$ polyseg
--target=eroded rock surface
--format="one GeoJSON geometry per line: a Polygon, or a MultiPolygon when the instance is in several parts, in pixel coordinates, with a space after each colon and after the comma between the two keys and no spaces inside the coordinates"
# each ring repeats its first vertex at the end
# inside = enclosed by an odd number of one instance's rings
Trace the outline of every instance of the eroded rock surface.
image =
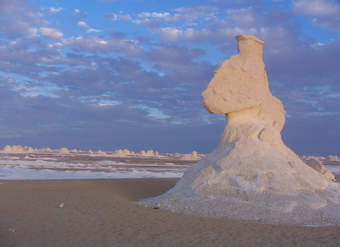
{"type": "Polygon", "coordinates": [[[309,160],[305,160],[304,162],[309,166],[322,174],[326,177],[331,181],[336,181],[334,174],[328,170],[325,166],[326,165],[323,165],[321,161],[316,159],[311,159],[309,160]]]}
{"type": "Polygon", "coordinates": [[[207,88],[202,94],[204,106],[212,113],[226,115],[227,122],[218,147],[199,162],[187,170],[182,178],[173,189],[160,196],[148,199],[143,202],[148,205],[158,205],[162,208],[185,213],[216,217],[225,217],[238,219],[253,220],[269,223],[312,224],[318,225],[331,224],[340,224],[340,185],[333,182],[323,174],[308,166],[291,150],[283,142],[280,134],[285,121],[283,105],[269,90],[266,72],[262,57],[263,41],[251,36],[241,35],[237,37],[239,54],[230,58],[219,65],[207,88]]]}

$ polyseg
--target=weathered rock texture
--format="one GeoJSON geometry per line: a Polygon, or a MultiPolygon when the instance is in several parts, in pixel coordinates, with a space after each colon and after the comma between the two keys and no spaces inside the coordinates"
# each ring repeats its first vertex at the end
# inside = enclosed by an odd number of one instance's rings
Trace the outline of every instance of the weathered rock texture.
{"type": "Polygon", "coordinates": [[[331,181],[336,181],[334,174],[327,169],[325,165],[323,165],[321,161],[316,159],[310,159],[308,160],[304,160],[305,164],[306,164],[312,168],[319,172],[325,176],[331,181]]]}
{"type": "Polygon", "coordinates": [[[340,224],[340,186],[319,172],[303,163],[298,156],[283,143],[280,132],[283,127],[285,119],[282,103],[272,95],[269,89],[265,67],[262,58],[263,41],[251,36],[241,35],[237,37],[239,54],[223,62],[216,70],[212,79],[207,88],[202,94],[204,106],[212,113],[226,114],[228,124],[225,128],[218,146],[215,150],[185,172],[182,178],[173,189],[160,196],[144,200],[143,203],[178,212],[216,217],[224,217],[259,221],[267,223],[314,224],[340,224]]]}

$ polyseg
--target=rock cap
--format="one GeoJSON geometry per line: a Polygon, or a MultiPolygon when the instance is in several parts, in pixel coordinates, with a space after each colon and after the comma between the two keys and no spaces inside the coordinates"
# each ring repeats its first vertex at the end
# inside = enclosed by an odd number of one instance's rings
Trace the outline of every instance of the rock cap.
{"type": "Polygon", "coordinates": [[[261,40],[254,36],[248,35],[238,35],[237,37],[236,35],[236,40],[240,41],[241,40],[252,40],[257,42],[261,44],[262,46],[264,43],[265,42],[261,40]]]}

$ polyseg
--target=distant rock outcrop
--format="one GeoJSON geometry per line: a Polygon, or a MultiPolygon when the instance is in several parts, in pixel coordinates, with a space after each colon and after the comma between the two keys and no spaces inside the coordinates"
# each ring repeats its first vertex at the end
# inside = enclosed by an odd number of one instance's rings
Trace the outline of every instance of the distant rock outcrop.
{"type": "Polygon", "coordinates": [[[327,156],[327,160],[332,161],[340,161],[340,157],[335,155],[329,155],[331,156],[327,156]]]}
{"type": "Polygon", "coordinates": [[[200,157],[196,151],[191,152],[193,153],[186,154],[182,154],[180,157],[181,159],[186,160],[196,160],[200,159],[200,157]]]}
{"type": "Polygon", "coordinates": [[[135,154],[135,153],[130,151],[127,149],[120,149],[116,150],[112,153],[115,155],[121,156],[125,156],[135,154]]]}
{"type": "Polygon", "coordinates": [[[43,148],[39,149],[39,151],[44,152],[53,152],[53,150],[51,148],[47,147],[48,148],[43,148]]]}
{"type": "Polygon", "coordinates": [[[189,154],[181,154],[177,153],[171,154],[172,153],[164,154],[160,154],[158,151],[150,150],[145,151],[143,150],[137,153],[133,151],[126,149],[120,149],[109,152],[107,152],[100,150],[95,151],[91,150],[67,149],[69,148],[64,147],[57,149],[52,149],[48,147],[46,148],[33,148],[28,146],[14,145],[13,146],[9,145],[5,145],[4,147],[0,147],[0,151],[4,152],[17,153],[28,153],[32,152],[37,153],[59,153],[64,155],[87,154],[99,156],[107,156],[111,155],[116,156],[122,156],[120,157],[128,156],[138,158],[145,158],[147,159],[152,158],[156,158],[162,159],[166,158],[170,159],[174,159],[190,161],[194,161],[199,159],[205,155],[203,154],[199,154],[195,151],[189,154]]]}
{"type": "Polygon", "coordinates": [[[58,150],[60,153],[68,153],[71,151],[67,149],[69,148],[63,147],[58,150]]]}
{"type": "Polygon", "coordinates": [[[10,152],[34,152],[37,150],[33,148],[28,146],[15,145],[11,146],[10,145],[6,145],[3,149],[3,151],[10,152]]]}
{"type": "Polygon", "coordinates": [[[227,123],[218,146],[215,150],[185,172],[181,180],[168,192],[158,197],[146,199],[143,203],[150,205],[157,205],[163,208],[178,212],[216,217],[226,217],[240,219],[253,220],[270,223],[311,224],[340,224],[340,184],[332,182],[322,172],[322,166],[312,168],[308,166],[291,150],[283,142],[280,133],[285,122],[284,109],[281,101],[272,95],[269,89],[265,67],[262,58],[263,41],[251,36],[241,35],[237,37],[239,54],[220,64],[206,90],[202,93],[203,104],[209,112],[217,114],[226,114],[227,123]]]}

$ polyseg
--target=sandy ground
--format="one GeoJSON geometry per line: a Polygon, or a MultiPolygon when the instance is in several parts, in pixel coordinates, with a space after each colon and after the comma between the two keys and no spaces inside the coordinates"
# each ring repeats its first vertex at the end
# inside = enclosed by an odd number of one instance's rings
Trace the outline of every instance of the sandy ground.
{"type": "Polygon", "coordinates": [[[175,183],[177,179],[127,179],[123,180],[83,180],[61,181],[14,181],[8,182],[0,181],[0,247],[72,247],[145,246],[181,246],[301,246],[340,246],[340,227],[305,227],[277,225],[265,225],[252,222],[246,222],[224,219],[215,219],[177,214],[157,209],[146,208],[138,205],[134,202],[143,198],[158,195],[170,189],[175,183]]]}

